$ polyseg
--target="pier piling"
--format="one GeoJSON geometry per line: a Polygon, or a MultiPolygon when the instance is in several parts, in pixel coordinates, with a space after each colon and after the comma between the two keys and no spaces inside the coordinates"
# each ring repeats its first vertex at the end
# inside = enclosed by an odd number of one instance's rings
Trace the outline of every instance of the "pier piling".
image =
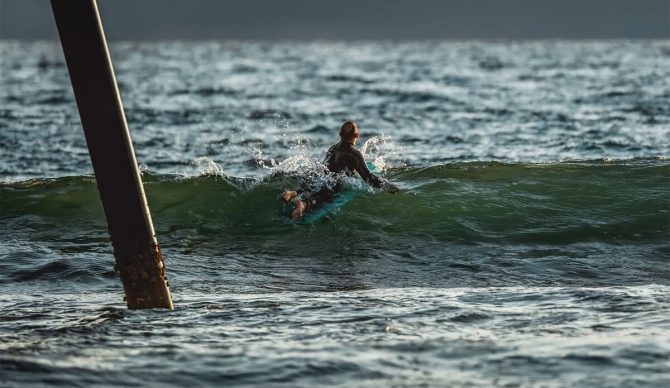
{"type": "Polygon", "coordinates": [[[154,308],[173,308],[162,256],[156,237],[137,164],[97,5],[96,0],[50,0],[67,65],[109,230],[118,272],[124,287],[127,305],[131,309],[154,308]]]}

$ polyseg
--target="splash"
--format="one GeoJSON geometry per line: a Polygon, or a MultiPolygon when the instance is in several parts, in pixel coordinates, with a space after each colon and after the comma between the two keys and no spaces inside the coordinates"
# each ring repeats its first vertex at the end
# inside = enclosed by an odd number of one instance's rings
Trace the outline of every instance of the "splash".
{"type": "Polygon", "coordinates": [[[367,140],[360,148],[361,153],[363,154],[367,161],[371,161],[382,171],[392,167],[400,167],[398,160],[401,153],[400,146],[393,141],[392,137],[384,135],[383,133],[379,136],[375,136],[367,140]]]}
{"type": "Polygon", "coordinates": [[[198,170],[198,176],[209,176],[226,177],[227,175],[219,164],[215,162],[211,159],[207,157],[200,157],[195,159],[193,163],[198,170]]]}
{"type": "Polygon", "coordinates": [[[309,191],[317,191],[324,187],[334,187],[337,182],[338,176],[329,173],[324,165],[317,160],[301,152],[300,154],[291,156],[285,160],[275,165],[271,170],[273,176],[283,176],[295,179],[299,182],[300,187],[304,190],[309,191]]]}
{"type": "Polygon", "coordinates": [[[138,165],[138,170],[141,176],[143,176],[146,174],[144,173],[149,173],[149,168],[146,164],[142,163],[138,165]]]}
{"type": "Polygon", "coordinates": [[[303,153],[299,153],[299,154],[291,156],[279,163],[272,166],[271,171],[273,174],[297,176],[298,175],[316,175],[324,170],[325,166],[315,159],[303,153]]]}
{"type": "Polygon", "coordinates": [[[292,155],[299,154],[314,154],[316,150],[316,144],[308,138],[304,136],[302,131],[295,127],[290,120],[291,115],[276,107],[267,107],[253,112],[256,120],[250,127],[248,124],[240,125],[241,132],[245,139],[240,144],[244,146],[244,153],[250,157],[246,164],[262,169],[273,170],[280,163],[272,156],[275,152],[273,144],[279,145],[279,149],[286,148],[292,155]]]}
{"type": "MultiPolygon", "coordinates": [[[[294,154],[279,163],[273,162],[270,169],[272,176],[280,175],[298,180],[302,188],[306,190],[317,190],[324,187],[334,187],[339,182],[349,189],[359,191],[375,191],[369,185],[356,176],[348,176],[344,173],[336,175],[329,173],[325,165],[312,155],[314,151],[314,145],[306,139],[298,138],[290,149],[294,154]]],[[[373,137],[367,140],[359,149],[367,161],[371,161],[383,171],[391,167],[395,167],[396,161],[400,153],[398,146],[391,137],[383,135],[373,137]]]]}

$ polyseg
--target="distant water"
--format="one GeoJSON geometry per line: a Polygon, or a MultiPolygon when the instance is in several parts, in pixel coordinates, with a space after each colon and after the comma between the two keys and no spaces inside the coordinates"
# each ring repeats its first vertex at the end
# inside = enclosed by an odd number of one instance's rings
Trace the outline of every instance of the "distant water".
{"type": "Polygon", "coordinates": [[[229,43],[205,42],[117,43],[110,48],[175,301],[176,311],[127,311],[115,272],[106,225],[60,46],[56,43],[0,42],[0,66],[0,381],[3,386],[52,385],[96,385],[423,386],[668,386],[670,376],[670,42],[388,43],[229,43]],[[353,201],[312,226],[288,223],[277,200],[279,191],[309,180],[345,119],[358,120],[365,157],[385,166],[383,175],[402,188],[396,195],[370,189],[357,180],[348,181],[349,188],[360,192],[353,201]]]}

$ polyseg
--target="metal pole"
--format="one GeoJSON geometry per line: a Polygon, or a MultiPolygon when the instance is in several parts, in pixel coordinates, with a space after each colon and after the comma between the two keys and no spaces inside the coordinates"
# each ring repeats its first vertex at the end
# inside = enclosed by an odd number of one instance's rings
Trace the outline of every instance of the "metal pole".
{"type": "Polygon", "coordinates": [[[128,309],[152,308],[173,308],[164,268],[164,262],[155,234],[124,113],[96,2],[95,0],[50,0],[65,57],[106,218],[116,260],[116,268],[123,283],[128,309]]]}

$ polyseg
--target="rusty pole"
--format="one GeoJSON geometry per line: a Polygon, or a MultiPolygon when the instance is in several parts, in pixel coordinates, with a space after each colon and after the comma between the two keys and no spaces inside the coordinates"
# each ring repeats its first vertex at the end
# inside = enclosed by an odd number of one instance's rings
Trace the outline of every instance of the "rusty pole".
{"type": "Polygon", "coordinates": [[[50,0],[87,143],[113,247],[117,270],[123,283],[128,309],[154,308],[173,308],[164,267],[164,262],[156,237],[137,164],[97,5],[96,0],[50,0]]]}

